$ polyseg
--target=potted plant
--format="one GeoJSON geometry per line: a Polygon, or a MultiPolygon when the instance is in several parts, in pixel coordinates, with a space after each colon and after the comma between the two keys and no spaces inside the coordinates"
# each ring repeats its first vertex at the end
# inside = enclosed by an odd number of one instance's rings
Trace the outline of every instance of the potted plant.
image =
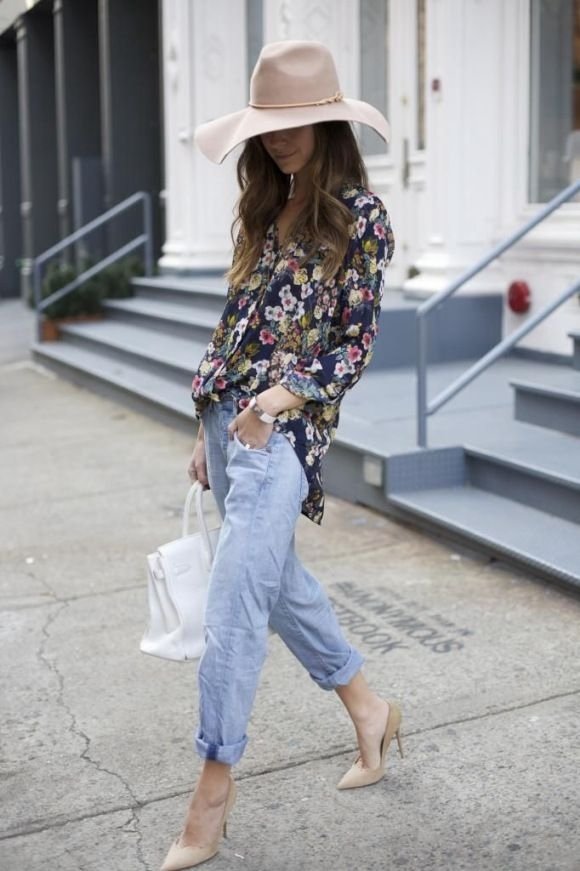
{"type": "MultiPolygon", "coordinates": [[[[130,257],[109,266],[60,299],[50,304],[42,313],[41,340],[46,341],[59,339],[59,324],[102,319],[104,315],[102,303],[103,298],[121,298],[134,295],[130,277],[143,273],[143,268],[139,258],[130,257]]],[[[44,300],[57,290],[66,285],[93,264],[89,259],[85,257],[78,270],[73,265],[54,261],[48,266],[42,285],[41,295],[44,300]]]]}
{"type": "Polygon", "coordinates": [[[102,290],[102,298],[114,299],[118,299],[130,297],[134,295],[131,279],[144,274],[144,270],[142,262],[138,256],[130,256],[112,264],[106,268],[100,273],[96,277],[100,282],[102,290]]]}

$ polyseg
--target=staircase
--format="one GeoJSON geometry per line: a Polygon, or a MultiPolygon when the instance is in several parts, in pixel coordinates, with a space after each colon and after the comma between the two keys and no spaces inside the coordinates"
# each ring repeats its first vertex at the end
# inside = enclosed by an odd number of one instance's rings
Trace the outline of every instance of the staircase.
{"type": "MultiPolygon", "coordinates": [[[[430,450],[416,450],[415,393],[415,302],[392,290],[385,293],[379,336],[372,361],[358,385],[344,397],[337,437],[325,460],[324,477],[327,492],[389,513],[567,586],[580,586],[580,332],[571,336],[575,348],[569,366],[541,363],[512,355],[498,361],[433,418],[430,450]]],[[[192,374],[197,367],[226,301],[222,275],[206,273],[184,278],[169,275],[134,279],[134,298],[106,301],[104,321],[63,326],[61,341],[35,343],[31,350],[35,359],[74,382],[121,400],[194,434],[196,426],[190,393],[192,374]]],[[[441,318],[433,326],[434,341],[430,343],[430,387],[444,386],[501,339],[502,297],[470,294],[450,299],[441,318]]]]}
{"type": "MultiPolygon", "coordinates": [[[[186,279],[168,275],[150,278],[133,278],[134,296],[128,299],[104,301],[105,316],[104,321],[62,326],[60,342],[35,342],[31,349],[35,359],[67,378],[123,399],[131,397],[133,405],[139,404],[147,411],[153,411],[182,424],[194,421],[191,394],[192,376],[201,359],[225,305],[226,291],[222,274],[205,272],[186,279]]],[[[431,362],[465,359],[468,347],[474,354],[483,354],[496,341],[501,327],[501,302],[498,296],[475,295],[468,299],[459,297],[452,301],[437,328],[438,341],[432,347],[431,362]],[[470,324],[460,331],[456,327],[460,321],[470,324]],[[453,338],[462,335],[461,342],[453,338]]],[[[416,304],[403,298],[401,293],[391,291],[385,298],[380,337],[369,369],[380,370],[412,365],[415,352],[414,315],[416,304]]]]}
{"type": "Polygon", "coordinates": [[[568,334],[574,343],[573,368],[556,371],[541,383],[514,381],[515,395],[515,413],[516,419],[570,434],[574,436],[580,436],[580,400],[578,371],[580,370],[580,331],[568,334]]]}
{"type": "MultiPolygon", "coordinates": [[[[514,416],[512,422],[489,414],[488,425],[493,431],[470,432],[462,445],[390,457],[386,461],[386,496],[389,502],[404,514],[419,518],[429,525],[475,543],[487,552],[513,560],[519,565],[565,585],[580,589],[580,336],[580,332],[570,334],[574,344],[573,366],[545,366],[535,377],[509,379],[514,395],[514,416]]],[[[530,365],[530,376],[539,368],[530,365]]]]}
{"type": "Polygon", "coordinates": [[[191,432],[194,421],[191,388],[192,374],[202,357],[226,301],[222,275],[206,273],[201,276],[188,279],[174,277],[136,278],[132,280],[135,295],[128,299],[104,301],[104,320],[83,324],[69,324],[61,326],[61,340],[57,342],[36,342],[31,348],[35,359],[75,383],[88,386],[172,423],[186,425],[191,432]]]}

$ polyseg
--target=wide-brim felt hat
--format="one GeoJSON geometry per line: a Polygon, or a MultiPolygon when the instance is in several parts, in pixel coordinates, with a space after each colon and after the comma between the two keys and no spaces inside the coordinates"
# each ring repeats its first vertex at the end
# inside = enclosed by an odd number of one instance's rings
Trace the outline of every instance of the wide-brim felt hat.
{"type": "Polygon", "coordinates": [[[388,143],[390,134],[390,124],[380,111],[367,102],[346,98],[341,91],[333,56],[325,45],[315,41],[288,41],[268,43],[262,49],[251,77],[249,105],[243,109],[203,123],[195,129],[194,140],[204,155],[218,165],[238,145],[251,137],[270,132],[328,121],[347,121],[361,123],[371,127],[388,143]]]}

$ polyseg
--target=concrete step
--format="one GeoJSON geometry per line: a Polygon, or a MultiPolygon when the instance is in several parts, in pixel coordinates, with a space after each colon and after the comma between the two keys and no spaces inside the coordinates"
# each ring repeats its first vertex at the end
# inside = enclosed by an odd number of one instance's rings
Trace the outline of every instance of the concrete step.
{"type": "Polygon", "coordinates": [[[188,278],[170,277],[138,277],[133,279],[132,283],[137,297],[162,302],[176,303],[187,306],[199,306],[203,309],[221,314],[225,305],[227,284],[223,275],[209,275],[188,278]]]}
{"type": "MultiPolygon", "coordinates": [[[[225,306],[226,290],[223,275],[210,275],[202,277],[182,278],[164,276],[151,278],[138,277],[133,280],[136,296],[128,299],[105,301],[105,310],[110,317],[127,322],[141,322],[158,328],[160,332],[208,341],[225,306]]],[[[502,300],[500,295],[470,295],[451,299],[443,312],[436,310],[430,320],[428,359],[432,364],[477,358],[485,353],[501,339],[502,300]]],[[[416,361],[416,309],[421,300],[406,298],[401,291],[390,289],[384,292],[378,336],[371,365],[374,369],[392,369],[414,365],[416,361]]]]}
{"type": "MultiPolygon", "coordinates": [[[[180,279],[176,277],[134,278],[136,296],[128,300],[111,300],[105,306],[110,316],[127,321],[147,320],[152,324],[156,321],[160,330],[167,333],[209,339],[224,308],[226,297],[226,289],[223,275],[180,279]]],[[[438,310],[431,316],[428,358],[434,364],[457,360],[471,360],[485,353],[501,339],[502,300],[500,295],[469,295],[451,299],[443,312],[438,310]]],[[[384,292],[380,321],[379,333],[371,365],[376,369],[390,369],[414,365],[416,361],[416,309],[422,300],[406,298],[400,290],[389,289],[384,292]]]]}
{"type": "Polygon", "coordinates": [[[86,387],[125,405],[193,433],[196,425],[191,394],[191,374],[183,373],[182,378],[168,377],[144,368],[141,361],[119,360],[89,346],[83,347],[63,341],[57,342],[36,342],[31,345],[31,353],[35,360],[78,386],[86,387]]]}
{"type": "MultiPolygon", "coordinates": [[[[562,518],[568,521],[580,524],[580,453],[576,440],[568,436],[551,433],[553,445],[546,444],[546,440],[539,440],[537,445],[524,443],[521,450],[516,446],[506,445],[490,450],[465,446],[466,479],[472,486],[562,518]]],[[[580,553],[580,527],[578,531],[580,553]]]]}
{"type": "Polygon", "coordinates": [[[580,532],[576,524],[550,514],[469,485],[454,486],[389,494],[389,501],[408,517],[420,518],[431,528],[441,529],[453,536],[482,546],[486,552],[506,557],[520,566],[580,591],[580,532]]]}
{"type": "Polygon", "coordinates": [[[573,340],[573,365],[576,370],[580,370],[580,330],[568,332],[568,336],[573,340]]]}
{"type": "Polygon", "coordinates": [[[580,372],[572,367],[554,367],[554,371],[540,382],[519,380],[509,382],[515,391],[515,401],[514,416],[518,420],[553,429],[580,437],[580,372]]]}
{"type": "Polygon", "coordinates": [[[190,267],[186,270],[163,266],[160,262],[157,265],[157,276],[161,279],[171,281],[175,279],[205,280],[208,276],[218,278],[223,277],[229,267],[229,262],[225,262],[211,266],[198,266],[190,267]]]}
{"type": "Polygon", "coordinates": [[[182,384],[184,377],[190,381],[204,354],[207,346],[205,342],[201,342],[175,335],[165,335],[148,326],[115,320],[106,320],[94,323],[62,325],[61,329],[63,343],[86,349],[116,360],[131,363],[169,378],[174,377],[182,384]]]}
{"type": "Polygon", "coordinates": [[[180,303],[135,297],[121,300],[106,300],[103,304],[107,317],[120,322],[139,325],[153,329],[160,335],[181,337],[196,341],[205,341],[206,345],[219,321],[220,312],[197,305],[187,306],[180,303]]]}
{"type": "MultiPolygon", "coordinates": [[[[348,413],[338,432],[329,458],[325,458],[326,491],[368,505],[387,513],[402,513],[430,529],[443,529],[484,552],[502,554],[522,568],[532,568],[545,578],[568,583],[577,582],[571,563],[580,572],[579,498],[580,474],[574,438],[514,422],[516,435],[520,426],[526,431],[526,440],[517,434],[510,442],[502,431],[503,444],[436,449],[402,457],[407,467],[404,491],[392,486],[394,479],[387,470],[394,458],[370,444],[360,426],[348,427],[348,413]],[[431,463],[438,453],[444,457],[443,471],[421,468],[421,463],[431,463]],[[478,496],[477,508],[468,501],[478,496]]],[[[66,326],[62,342],[34,343],[31,352],[37,361],[79,385],[85,386],[194,434],[196,427],[190,380],[207,346],[179,336],[163,335],[141,324],[107,321],[66,326]]],[[[377,434],[377,424],[368,425],[369,432],[377,434]]]]}

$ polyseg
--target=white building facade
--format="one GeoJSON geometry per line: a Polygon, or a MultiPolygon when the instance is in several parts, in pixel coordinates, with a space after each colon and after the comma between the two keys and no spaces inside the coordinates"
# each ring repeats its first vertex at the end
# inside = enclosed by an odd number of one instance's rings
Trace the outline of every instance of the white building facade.
{"type": "MultiPolygon", "coordinates": [[[[438,291],[524,222],[580,174],[580,0],[194,0],[162,0],[166,238],[159,266],[166,273],[228,268],[231,257],[230,229],[237,192],[235,165],[241,146],[219,166],[212,165],[192,144],[196,125],[247,105],[250,76],[262,44],[280,39],[312,39],[324,42],[334,54],[344,94],[371,102],[383,111],[391,123],[392,137],[388,147],[372,131],[358,130],[373,190],[383,199],[392,217],[397,252],[388,272],[387,292],[426,297],[438,291]]],[[[466,286],[462,292],[506,293],[512,280],[526,281],[532,290],[529,312],[515,315],[506,305],[506,335],[580,277],[580,197],[574,198],[466,286]]],[[[568,331],[580,328],[580,298],[575,295],[522,341],[520,346],[561,356],[572,353],[568,331]]]]}

